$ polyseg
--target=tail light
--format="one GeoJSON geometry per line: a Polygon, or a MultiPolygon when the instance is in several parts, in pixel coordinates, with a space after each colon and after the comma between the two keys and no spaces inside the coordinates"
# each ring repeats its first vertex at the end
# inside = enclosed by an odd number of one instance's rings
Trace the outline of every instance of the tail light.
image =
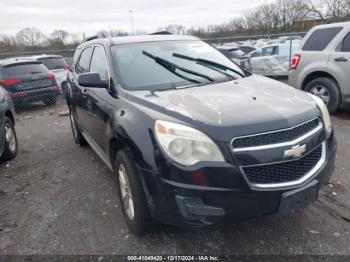
{"type": "Polygon", "coordinates": [[[55,79],[55,75],[53,74],[49,74],[48,77],[50,79],[55,79]]]}
{"type": "Polygon", "coordinates": [[[8,80],[1,80],[0,82],[4,87],[8,87],[19,84],[23,81],[20,80],[12,79],[8,80]]]}
{"type": "Polygon", "coordinates": [[[71,70],[71,67],[67,65],[68,66],[64,66],[64,70],[69,71],[71,70]]]}
{"type": "Polygon", "coordinates": [[[296,69],[297,69],[299,63],[301,58],[301,55],[300,54],[296,54],[292,59],[291,64],[291,69],[295,70],[296,69]]]}

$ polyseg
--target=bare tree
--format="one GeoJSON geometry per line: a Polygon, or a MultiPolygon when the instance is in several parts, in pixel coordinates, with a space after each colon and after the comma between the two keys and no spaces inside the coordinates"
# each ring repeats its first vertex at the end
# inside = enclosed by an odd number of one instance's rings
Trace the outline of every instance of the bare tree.
{"type": "Polygon", "coordinates": [[[40,46],[44,38],[44,35],[39,29],[35,28],[25,28],[21,30],[16,34],[16,38],[18,42],[18,43],[25,46],[34,47],[40,46]]]}
{"type": "Polygon", "coordinates": [[[69,37],[69,33],[67,31],[63,30],[54,30],[51,34],[51,36],[52,40],[56,40],[54,41],[60,42],[64,44],[68,37],[69,37]]]}

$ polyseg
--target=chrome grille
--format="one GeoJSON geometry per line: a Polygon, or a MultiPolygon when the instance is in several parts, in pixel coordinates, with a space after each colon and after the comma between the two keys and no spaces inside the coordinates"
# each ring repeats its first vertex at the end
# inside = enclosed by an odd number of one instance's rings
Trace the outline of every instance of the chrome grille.
{"type": "Polygon", "coordinates": [[[297,160],[290,161],[282,163],[277,163],[258,166],[244,167],[243,170],[249,181],[254,184],[268,184],[283,183],[298,180],[313,169],[321,159],[322,153],[322,145],[319,145],[318,147],[301,158],[297,160]]]}
{"type": "Polygon", "coordinates": [[[234,139],[232,143],[232,147],[236,149],[237,148],[241,148],[258,146],[274,144],[287,142],[296,139],[301,136],[306,134],[319,126],[320,121],[317,117],[317,119],[312,120],[303,124],[290,129],[283,130],[250,136],[242,137],[234,139]]]}

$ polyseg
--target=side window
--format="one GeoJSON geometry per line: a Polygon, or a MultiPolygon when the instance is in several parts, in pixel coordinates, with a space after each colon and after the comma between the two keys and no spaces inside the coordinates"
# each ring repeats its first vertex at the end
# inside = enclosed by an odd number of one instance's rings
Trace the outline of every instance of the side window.
{"type": "Polygon", "coordinates": [[[108,80],[108,68],[106,62],[105,52],[103,48],[98,46],[96,47],[95,47],[91,61],[90,70],[90,72],[99,73],[101,78],[101,80],[106,81],[108,80]]]}
{"type": "Polygon", "coordinates": [[[335,27],[333,28],[328,28],[318,29],[313,32],[309,37],[305,43],[302,49],[304,51],[321,51],[325,49],[328,45],[343,28],[341,27],[335,27]]]}
{"type": "Polygon", "coordinates": [[[271,47],[266,47],[262,49],[262,56],[271,56],[276,54],[278,54],[278,47],[276,46],[269,46],[271,47]],[[277,49],[277,53],[276,52],[277,49]]]}
{"type": "Polygon", "coordinates": [[[88,47],[83,51],[81,55],[78,63],[75,70],[77,74],[80,74],[89,72],[89,68],[91,56],[93,49],[93,47],[88,47]]]}
{"type": "Polygon", "coordinates": [[[350,32],[344,39],[342,44],[341,51],[344,52],[350,52],[350,32]]]}
{"type": "Polygon", "coordinates": [[[262,55],[261,50],[258,50],[254,52],[251,54],[251,57],[261,57],[262,55]]]}

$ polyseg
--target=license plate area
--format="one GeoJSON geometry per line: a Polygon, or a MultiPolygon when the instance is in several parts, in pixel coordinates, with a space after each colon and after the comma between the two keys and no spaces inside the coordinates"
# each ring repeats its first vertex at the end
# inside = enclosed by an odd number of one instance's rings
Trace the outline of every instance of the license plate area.
{"type": "Polygon", "coordinates": [[[286,192],[281,195],[281,199],[279,209],[279,213],[283,215],[289,214],[291,212],[301,209],[314,202],[318,199],[319,183],[319,182],[315,180],[310,183],[304,187],[294,190],[286,192]]]}

